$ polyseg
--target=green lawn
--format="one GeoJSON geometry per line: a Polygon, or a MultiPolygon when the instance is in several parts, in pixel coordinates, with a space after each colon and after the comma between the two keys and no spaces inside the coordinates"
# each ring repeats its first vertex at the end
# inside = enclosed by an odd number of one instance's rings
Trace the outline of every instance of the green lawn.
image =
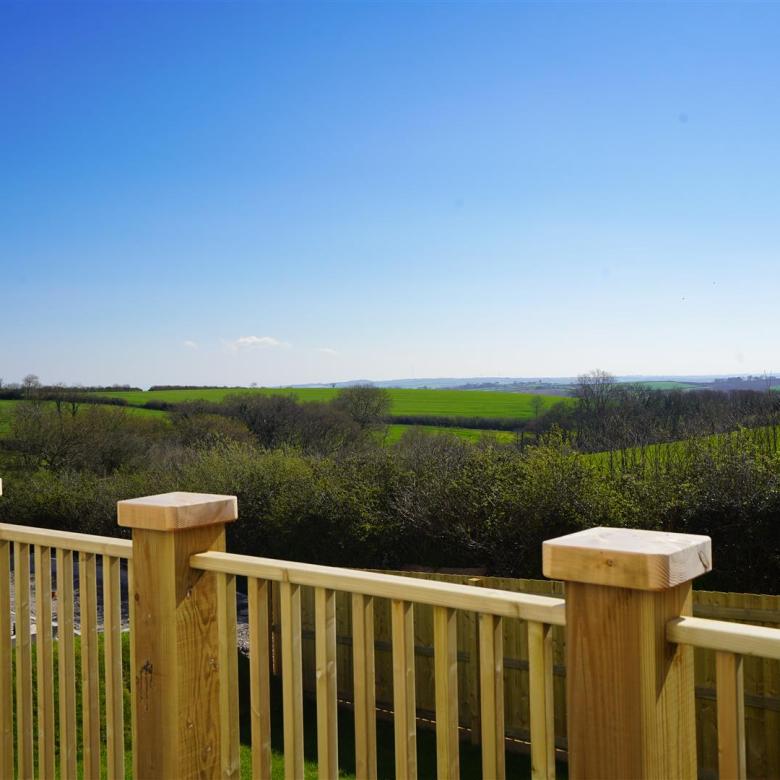
{"type": "Polygon", "coordinates": [[[11,417],[14,405],[19,402],[12,400],[0,400],[0,436],[7,434],[10,428],[11,417]]]}
{"type": "MultiPolygon", "coordinates": [[[[543,398],[543,408],[546,409],[558,402],[570,402],[572,400],[555,396],[537,396],[533,394],[487,391],[390,389],[391,415],[425,415],[483,417],[529,419],[535,415],[533,398],[543,398]]],[[[142,404],[154,400],[176,403],[188,400],[200,400],[219,401],[227,395],[237,393],[288,394],[305,401],[326,401],[334,398],[339,390],[330,388],[304,388],[300,389],[282,388],[234,388],[230,389],[204,389],[103,393],[99,395],[120,397],[133,404],[142,404]]]]}

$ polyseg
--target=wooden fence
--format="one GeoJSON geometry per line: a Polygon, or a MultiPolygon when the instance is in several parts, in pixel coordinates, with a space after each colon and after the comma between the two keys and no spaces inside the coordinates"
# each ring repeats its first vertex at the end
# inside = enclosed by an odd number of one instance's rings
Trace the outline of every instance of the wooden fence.
{"type": "MultiPolygon", "coordinates": [[[[744,663],[744,689],[746,724],[746,755],[748,776],[758,778],[780,778],[780,661],[746,656],[744,663]]],[[[526,625],[519,621],[504,621],[504,687],[507,747],[526,751],[530,732],[529,663],[526,625]]],[[[716,651],[695,648],[696,725],[699,778],[717,777],[718,757],[716,691],[716,651]]],[[[457,617],[458,655],[459,724],[473,742],[478,742],[480,732],[478,632],[476,614],[459,612],[457,617]]],[[[693,591],[694,616],[780,628],[780,596],[693,591]]],[[[422,724],[433,724],[435,716],[435,682],[432,608],[421,605],[415,610],[415,659],[417,686],[417,714],[422,724]]],[[[564,583],[559,581],[470,576],[466,575],[393,571],[384,573],[561,598],[565,595],[564,583]]],[[[390,711],[393,702],[391,627],[388,602],[377,600],[375,605],[377,705],[390,711]]],[[[562,756],[567,748],[566,728],[565,627],[552,626],[555,746],[562,756]]],[[[352,702],[351,679],[352,648],[351,605],[345,594],[337,594],[337,645],[339,694],[344,703],[352,702]]],[[[316,692],[315,615],[313,590],[305,588],[302,594],[303,683],[306,693],[316,692]]],[[[278,648],[279,611],[278,585],[273,588],[273,630],[278,648]]],[[[274,673],[281,673],[277,662],[274,673]]]]}
{"type": "Polygon", "coordinates": [[[246,577],[248,600],[250,739],[252,778],[272,778],[270,669],[281,672],[285,779],[304,780],[304,686],[315,694],[318,776],[333,779],[339,768],[338,700],[354,705],[354,765],[359,779],[378,777],[377,716],[393,717],[394,775],[400,780],[417,778],[417,732],[423,716],[436,728],[436,772],[439,780],[459,777],[461,724],[478,738],[483,778],[504,779],[506,735],[529,744],[533,780],[555,780],[555,748],[566,748],[572,780],[691,779],[697,776],[696,734],[701,742],[701,774],[715,773],[709,757],[716,750],[720,778],[773,777],[780,734],[776,709],[780,630],[754,623],[777,623],[777,601],[702,594],[694,616],[691,580],[712,568],[709,537],[599,527],[543,543],[544,574],[566,582],[565,601],[559,583],[511,581],[453,582],[444,577],[393,575],[225,553],[225,524],[237,518],[236,497],[174,493],[119,502],[119,523],[132,529],[132,542],[0,523],[0,778],[46,776],[101,778],[100,721],[106,723],[106,772],[111,779],[125,776],[121,641],[121,566],[127,566],[129,600],[132,774],[139,780],[241,777],[237,610],[237,583],[246,577]],[[76,675],[73,604],[75,560],[79,565],[80,675],[76,675]],[[99,664],[98,590],[103,604],[103,680],[99,664]],[[58,662],[54,663],[52,594],[56,595],[58,662]],[[714,653],[714,661],[702,654],[694,678],[694,649],[714,653]],[[35,565],[35,620],[32,614],[31,559],[35,565]],[[751,626],[713,619],[713,615],[750,620],[751,626]],[[713,709],[717,728],[717,746],[711,740],[713,709]]]}

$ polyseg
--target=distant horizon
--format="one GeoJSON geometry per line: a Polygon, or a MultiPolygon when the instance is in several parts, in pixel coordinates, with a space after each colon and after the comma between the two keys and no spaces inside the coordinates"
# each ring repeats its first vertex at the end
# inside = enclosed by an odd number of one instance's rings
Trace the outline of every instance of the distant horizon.
{"type": "MultiPolygon", "coordinates": [[[[344,386],[360,384],[389,385],[436,383],[446,382],[468,384],[473,383],[516,384],[542,384],[547,383],[574,384],[581,375],[541,376],[514,376],[510,375],[480,376],[399,377],[382,379],[358,377],[348,379],[316,382],[305,382],[290,384],[263,384],[252,382],[244,384],[168,382],[137,383],[133,382],[76,382],[70,383],[45,380],[33,372],[29,372],[39,379],[43,386],[52,386],[62,385],[76,387],[136,387],[145,391],[152,387],[184,387],[265,388],[269,389],[344,386]]],[[[619,382],[639,381],[644,382],[658,381],[703,383],[732,378],[775,379],[780,378],[771,372],[757,372],[710,374],[614,374],[608,372],[619,382]]],[[[0,376],[4,387],[21,384],[24,377],[17,380],[9,380],[0,376]]],[[[442,385],[442,389],[447,389],[449,385],[442,385]]]]}

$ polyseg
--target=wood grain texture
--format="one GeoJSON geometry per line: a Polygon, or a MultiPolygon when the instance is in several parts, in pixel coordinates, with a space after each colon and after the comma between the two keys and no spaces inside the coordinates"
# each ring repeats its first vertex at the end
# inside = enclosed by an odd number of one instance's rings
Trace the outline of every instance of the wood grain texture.
{"type": "Polygon", "coordinates": [[[240,773],[238,678],[238,671],[236,619],[236,581],[234,575],[222,574],[217,578],[219,651],[218,658],[219,684],[221,776],[227,780],[237,780],[240,773]]]}
{"type": "Polygon", "coordinates": [[[555,731],[554,708],[552,627],[535,622],[528,622],[529,694],[532,776],[533,780],[555,780],[555,731]]]}
{"type": "Polygon", "coordinates": [[[280,586],[281,620],[281,632],[284,743],[284,763],[286,780],[302,780],[304,773],[303,738],[303,700],[301,646],[301,595],[299,586],[284,582],[280,586]]]}
{"type": "Polygon", "coordinates": [[[0,541],[0,777],[12,777],[14,773],[13,714],[13,687],[12,664],[11,623],[10,578],[11,559],[10,554],[10,541],[0,541]]]}
{"type": "Polygon", "coordinates": [[[366,596],[399,600],[491,614],[504,617],[538,621],[555,625],[565,625],[565,605],[563,599],[484,588],[475,588],[453,583],[341,568],[216,552],[194,555],[190,563],[193,568],[209,571],[232,573],[242,576],[253,577],[313,587],[322,587],[366,596]]]}
{"type": "Polygon", "coordinates": [[[252,769],[253,777],[262,780],[271,780],[271,770],[270,673],[270,642],[269,609],[270,585],[268,581],[252,578],[248,579],[248,612],[249,634],[251,731],[252,769]]]}
{"type": "Polygon", "coordinates": [[[76,684],[74,637],[73,551],[59,548],[56,552],[58,632],[58,675],[60,776],[61,780],[77,780],[77,767],[76,684]]]}
{"type": "Polygon", "coordinates": [[[105,554],[128,558],[132,556],[132,543],[128,540],[100,536],[0,523],[0,540],[24,543],[30,545],[41,545],[81,552],[90,552],[96,554],[105,554]]]}
{"type": "Polygon", "coordinates": [[[697,647],[771,659],[780,660],[780,629],[763,626],[746,625],[695,617],[683,617],[670,620],[667,626],[666,633],[668,641],[683,644],[688,644],[697,647]]]}
{"type": "Polygon", "coordinates": [[[394,721],[396,778],[403,780],[417,778],[417,768],[416,711],[415,687],[414,626],[413,604],[395,599],[391,604],[393,674],[393,717],[394,721]]]}
{"type": "Polygon", "coordinates": [[[696,778],[696,757],[693,661],[691,648],[666,642],[665,631],[667,622],[674,617],[691,613],[691,585],[687,583],[659,593],[570,582],[567,586],[567,698],[569,729],[569,774],[572,779],[645,778],[670,777],[686,780],[696,778]]]}
{"type": "Polygon", "coordinates": [[[34,766],[33,747],[33,705],[30,614],[30,546],[25,543],[15,543],[14,548],[15,599],[16,619],[16,712],[17,734],[17,775],[20,780],[32,779],[34,766]]]}
{"type": "Polygon", "coordinates": [[[543,542],[543,568],[545,576],[554,579],[644,590],[664,590],[690,580],[712,569],[711,539],[707,536],[618,528],[597,527],[543,542]]]}
{"type": "Polygon", "coordinates": [[[717,683],[718,770],[720,780],[743,780],[747,777],[746,764],[745,717],[744,704],[743,660],[740,655],[719,651],[716,655],[717,683]]]}
{"type": "Polygon", "coordinates": [[[234,496],[181,492],[170,493],[119,501],[117,507],[118,522],[120,526],[161,531],[171,531],[230,522],[237,518],[237,498],[234,496]]]}
{"type": "Polygon", "coordinates": [[[99,668],[97,624],[97,579],[95,554],[82,552],[79,555],[79,596],[81,636],[82,716],[82,741],[83,771],[85,780],[99,780],[101,763],[99,668]]]}
{"type": "Polygon", "coordinates": [[[353,692],[355,715],[356,776],[368,780],[377,780],[375,664],[374,631],[374,603],[372,597],[354,593],[352,599],[353,659],[353,692]]]}
{"type": "Polygon", "coordinates": [[[316,684],[318,758],[318,769],[320,777],[329,778],[338,776],[338,720],[337,675],[336,614],[336,595],[334,591],[318,587],[315,591],[315,631],[316,653],[315,664],[316,684]]]}
{"type": "Polygon", "coordinates": [[[124,730],[121,625],[120,559],[112,556],[103,556],[104,652],[105,694],[106,711],[105,716],[106,729],[105,734],[107,758],[107,770],[110,778],[124,778],[124,730]]]}
{"type": "Polygon", "coordinates": [[[457,636],[457,614],[455,610],[437,606],[434,610],[434,646],[437,760],[437,780],[446,780],[460,777],[458,726],[458,659],[457,636]]]}
{"type": "Polygon", "coordinates": [[[136,729],[134,750],[136,776],[150,780],[171,778],[218,777],[222,771],[221,755],[218,599],[216,575],[190,570],[187,562],[194,553],[209,549],[225,550],[224,525],[209,525],[173,533],[140,529],[133,531],[133,578],[134,625],[131,633],[136,671],[134,686],[136,729]]]}
{"type": "Polygon", "coordinates": [[[505,776],[505,743],[503,640],[503,621],[500,617],[482,613],[479,617],[481,721],[482,758],[483,778],[503,780],[505,776]]]}
{"type": "Polygon", "coordinates": [[[53,778],[55,774],[55,734],[54,679],[52,637],[52,613],[51,598],[52,588],[51,565],[51,548],[37,544],[34,549],[35,572],[36,628],[36,665],[38,756],[38,775],[45,778],[53,778]]]}

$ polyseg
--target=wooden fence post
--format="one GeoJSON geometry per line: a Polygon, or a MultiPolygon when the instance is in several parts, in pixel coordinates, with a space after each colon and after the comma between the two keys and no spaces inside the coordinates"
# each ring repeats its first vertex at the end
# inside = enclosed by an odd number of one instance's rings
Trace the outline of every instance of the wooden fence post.
{"type": "Polygon", "coordinates": [[[118,525],[133,528],[133,578],[134,624],[130,629],[136,663],[132,706],[136,739],[133,751],[134,777],[152,779],[217,777],[223,772],[220,743],[221,730],[227,726],[220,723],[220,688],[217,575],[190,569],[189,560],[194,553],[225,549],[225,524],[237,518],[237,498],[227,496],[178,492],[118,502],[118,525]]]}
{"type": "Polygon", "coordinates": [[[545,576],[566,581],[566,643],[569,776],[574,780],[602,780],[668,778],[695,780],[697,774],[693,663],[693,648],[669,643],[665,637],[665,626],[670,619],[692,613],[691,579],[712,569],[710,537],[615,528],[594,528],[543,543],[543,564],[545,576]]]}

